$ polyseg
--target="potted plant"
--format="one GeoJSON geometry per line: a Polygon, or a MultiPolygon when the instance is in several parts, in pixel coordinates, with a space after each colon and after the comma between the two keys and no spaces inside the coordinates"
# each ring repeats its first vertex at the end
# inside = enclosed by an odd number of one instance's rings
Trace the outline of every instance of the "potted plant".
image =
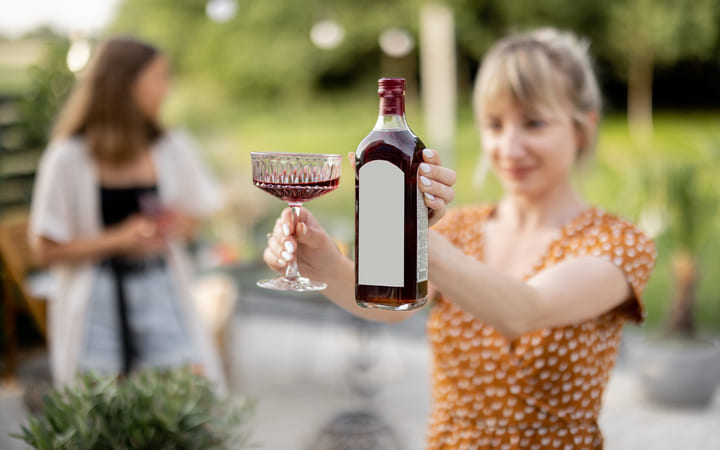
{"type": "Polygon", "coordinates": [[[234,398],[217,393],[206,378],[194,374],[189,367],[167,371],[149,369],[138,372],[124,379],[113,376],[84,375],[75,386],[53,391],[44,399],[44,412],[37,416],[29,416],[20,433],[13,435],[35,449],[49,450],[70,448],[79,450],[112,449],[226,449],[247,448],[249,439],[248,422],[253,413],[255,403],[243,398],[234,398]]]}
{"type": "Polygon", "coordinates": [[[672,243],[669,255],[673,288],[669,314],[662,333],[655,338],[643,340],[633,351],[634,360],[639,363],[641,378],[648,397],[655,402],[671,406],[702,407],[709,405],[720,379],[720,344],[715,340],[701,337],[698,332],[695,319],[696,309],[696,288],[702,272],[699,261],[699,253],[707,241],[706,236],[715,217],[716,210],[715,201],[705,193],[713,190],[712,184],[718,184],[716,179],[703,178],[701,168],[708,166],[702,163],[690,164],[670,164],[660,171],[661,177],[656,182],[655,190],[660,187],[658,198],[663,201],[665,232],[672,243]]]}

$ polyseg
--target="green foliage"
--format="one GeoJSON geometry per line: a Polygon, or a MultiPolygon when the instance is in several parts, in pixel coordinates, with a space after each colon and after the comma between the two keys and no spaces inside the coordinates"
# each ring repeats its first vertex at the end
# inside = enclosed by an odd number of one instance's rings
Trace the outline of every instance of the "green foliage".
{"type": "Polygon", "coordinates": [[[317,81],[326,76],[354,79],[370,74],[375,77],[379,65],[378,34],[386,27],[399,26],[414,30],[417,19],[417,4],[412,0],[403,0],[390,3],[377,0],[362,2],[343,0],[331,4],[318,0],[298,2],[282,0],[270,0],[251,2],[239,2],[237,15],[227,23],[216,23],[207,18],[204,9],[205,2],[194,0],[126,0],[120,6],[117,17],[110,31],[114,33],[131,33],[151,41],[167,51],[181,76],[205,80],[208,76],[224,90],[225,94],[238,99],[248,96],[264,99],[300,95],[312,91],[317,81]],[[345,39],[337,49],[323,50],[314,47],[309,37],[311,28],[315,22],[324,19],[334,19],[342,23],[345,30],[345,39]]]}
{"type": "Polygon", "coordinates": [[[25,146],[29,148],[44,148],[49,139],[50,128],[75,81],[74,76],[67,67],[65,59],[69,48],[69,41],[61,38],[55,38],[48,41],[46,56],[41,62],[29,69],[29,83],[24,93],[20,107],[20,115],[19,120],[25,146]]]}
{"type": "Polygon", "coordinates": [[[82,450],[109,449],[207,449],[246,448],[249,437],[247,423],[255,407],[251,401],[223,397],[216,393],[206,378],[193,374],[189,368],[168,371],[150,369],[139,372],[124,380],[106,376],[86,375],[79,382],[77,387],[53,391],[45,400],[45,412],[39,417],[30,416],[21,433],[13,436],[23,440],[34,449],[43,450],[66,449],[82,450]]]}
{"type": "Polygon", "coordinates": [[[615,61],[623,67],[635,58],[648,58],[663,63],[672,63],[684,57],[703,57],[711,50],[716,40],[718,29],[717,17],[719,10],[717,0],[707,0],[678,1],[674,0],[615,0],[609,7],[606,44],[608,49],[616,57],[615,61]]]}

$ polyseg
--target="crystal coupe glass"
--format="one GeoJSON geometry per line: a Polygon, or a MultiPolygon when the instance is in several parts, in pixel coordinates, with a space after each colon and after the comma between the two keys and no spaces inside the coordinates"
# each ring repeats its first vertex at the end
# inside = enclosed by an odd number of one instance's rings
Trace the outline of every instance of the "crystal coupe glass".
{"type": "MultiPolygon", "coordinates": [[[[341,169],[342,156],[333,154],[272,153],[252,152],[251,156],[253,177],[253,182],[255,186],[287,202],[292,211],[293,226],[297,223],[300,207],[306,202],[335,190],[339,184],[341,169]]],[[[285,275],[270,279],[262,280],[257,282],[258,286],[270,289],[301,292],[321,290],[327,287],[325,283],[308,279],[299,273],[296,262],[287,264],[285,275]]]]}

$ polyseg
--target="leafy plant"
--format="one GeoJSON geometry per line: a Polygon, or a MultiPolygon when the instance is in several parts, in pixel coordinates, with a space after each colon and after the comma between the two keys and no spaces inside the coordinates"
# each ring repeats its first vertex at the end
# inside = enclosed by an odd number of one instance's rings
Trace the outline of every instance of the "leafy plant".
{"type": "Polygon", "coordinates": [[[660,211],[661,237],[668,238],[671,243],[669,256],[671,262],[670,267],[674,289],[665,328],[667,335],[691,338],[695,337],[697,330],[695,322],[697,289],[701,273],[700,255],[712,232],[714,223],[717,219],[717,201],[714,194],[718,188],[717,177],[712,176],[713,171],[709,169],[718,165],[712,158],[701,157],[692,162],[678,161],[666,161],[657,166],[655,171],[645,174],[645,187],[649,209],[660,211]]]}
{"type": "Polygon", "coordinates": [[[24,138],[23,143],[26,148],[33,149],[39,149],[44,148],[49,140],[51,126],[62,105],[72,88],[75,78],[72,72],[67,68],[66,57],[70,43],[66,38],[55,37],[48,40],[45,56],[38,64],[29,68],[29,84],[24,92],[20,106],[20,127],[24,138]]]}
{"type": "Polygon", "coordinates": [[[21,433],[13,435],[38,450],[71,449],[81,450],[114,449],[205,449],[247,448],[249,437],[247,423],[254,411],[254,402],[246,399],[222,396],[217,393],[206,378],[194,374],[189,367],[166,371],[148,368],[123,379],[112,376],[84,375],[75,386],[54,391],[45,398],[45,412],[39,416],[30,416],[21,433]]]}

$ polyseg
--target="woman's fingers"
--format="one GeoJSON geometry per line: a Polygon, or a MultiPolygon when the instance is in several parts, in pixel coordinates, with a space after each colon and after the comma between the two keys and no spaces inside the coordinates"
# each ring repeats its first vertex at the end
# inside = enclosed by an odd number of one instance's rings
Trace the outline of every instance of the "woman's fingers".
{"type": "Polygon", "coordinates": [[[429,216],[429,225],[431,226],[442,218],[446,211],[446,206],[455,198],[455,193],[452,187],[456,181],[456,175],[454,171],[445,167],[441,166],[441,161],[438,153],[431,149],[423,149],[423,158],[424,162],[420,164],[418,171],[418,185],[425,198],[425,203],[431,210],[429,216]]]}
{"type": "Polygon", "coordinates": [[[433,209],[438,209],[445,206],[453,200],[455,195],[452,187],[456,181],[456,175],[454,171],[441,166],[440,156],[434,150],[428,149],[423,149],[423,156],[424,162],[420,164],[418,172],[418,185],[425,196],[426,204],[433,209]]]}
{"type": "Polygon", "coordinates": [[[419,169],[419,174],[440,183],[450,187],[454,185],[456,181],[456,175],[453,170],[441,166],[433,165],[429,163],[421,163],[419,169]]]}
{"type": "Polygon", "coordinates": [[[268,235],[268,242],[265,250],[263,254],[263,258],[266,264],[276,271],[282,271],[287,264],[294,259],[296,251],[297,245],[291,234],[291,229],[288,223],[289,222],[285,220],[286,216],[284,212],[282,216],[277,219],[272,233],[268,235]]]}
{"type": "Polygon", "coordinates": [[[425,197],[426,203],[438,200],[448,205],[455,197],[455,193],[453,189],[447,185],[436,181],[424,175],[420,175],[418,184],[425,197]]]}
{"type": "Polygon", "coordinates": [[[439,154],[435,151],[431,149],[423,149],[423,156],[424,164],[420,164],[420,173],[423,175],[448,186],[454,185],[456,181],[456,173],[451,169],[442,166],[441,160],[439,154]]]}
{"type": "Polygon", "coordinates": [[[424,151],[422,153],[423,157],[423,161],[427,162],[428,163],[440,166],[441,164],[441,160],[439,154],[435,151],[431,149],[427,148],[422,150],[424,151]]]}

